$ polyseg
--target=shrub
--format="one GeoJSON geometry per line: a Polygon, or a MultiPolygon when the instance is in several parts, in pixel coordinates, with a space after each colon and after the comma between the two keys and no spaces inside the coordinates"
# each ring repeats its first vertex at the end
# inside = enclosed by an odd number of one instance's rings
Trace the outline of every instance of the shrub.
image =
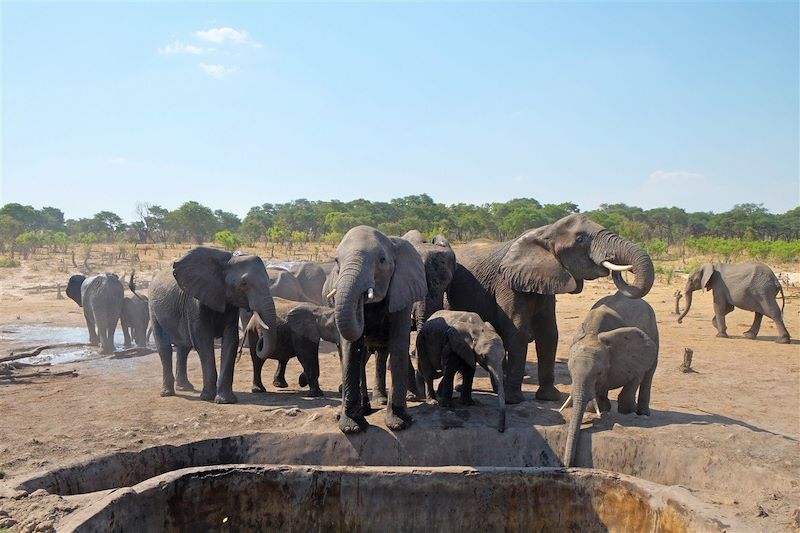
{"type": "Polygon", "coordinates": [[[4,257],[0,258],[0,268],[12,268],[19,267],[20,263],[14,259],[12,258],[11,258],[4,257]]]}
{"type": "Polygon", "coordinates": [[[654,258],[661,258],[668,248],[667,242],[663,240],[658,239],[654,239],[643,245],[646,252],[654,258]]]}
{"type": "Polygon", "coordinates": [[[241,245],[241,239],[235,234],[228,230],[223,230],[215,234],[215,241],[219,244],[225,249],[232,252],[239,248],[241,245]]]}

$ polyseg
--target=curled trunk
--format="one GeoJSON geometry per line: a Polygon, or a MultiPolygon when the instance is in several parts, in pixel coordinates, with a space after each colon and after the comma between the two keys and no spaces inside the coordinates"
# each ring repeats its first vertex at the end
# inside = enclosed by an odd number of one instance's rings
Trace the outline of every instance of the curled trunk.
{"type": "Polygon", "coordinates": [[[256,332],[260,330],[260,334],[257,346],[256,354],[259,358],[263,359],[272,354],[275,348],[277,339],[277,319],[273,298],[269,295],[265,297],[259,297],[256,301],[249,304],[251,309],[254,313],[246,329],[245,335],[249,335],[251,331],[256,332]],[[255,314],[257,314],[261,321],[268,326],[267,330],[260,328],[255,314]]]}
{"type": "Polygon", "coordinates": [[[364,327],[363,293],[366,288],[362,280],[361,268],[352,267],[343,269],[336,283],[335,310],[335,317],[337,326],[342,337],[351,342],[357,340],[363,335],[364,327]]]}
{"type": "Polygon", "coordinates": [[[647,252],[635,244],[607,230],[603,230],[595,238],[592,245],[591,254],[592,259],[597,265],[606,260],[619,265],[632,265],[631,271],[634,276],[633,283],[627,283],[623,278],[621,272],[612,272],[612,278],[618,290],[627,297],[634,298],[643,298],[650,290],[654,282],[655,276],[653,263],[647,252]]]}
{"type": "Polygon", "coordinates": [[[677,323],[681,323],[682,319],[686,316],[690,309],[692,302],[692,291],[686,289],[685,294],[686,302],[686,306],[682,313],[681,313],[677,319],[677,323]]]}
{"type": "Polygon", "coordinates": [[[569,421],[568,430],[564,456],[564,465],[570,467],[574,465],[580,429],[584,412],[591,398],[591,394],[587,394],[582,387],[575,386],[573,384],[573,404],[570,422],[569,421]]]}

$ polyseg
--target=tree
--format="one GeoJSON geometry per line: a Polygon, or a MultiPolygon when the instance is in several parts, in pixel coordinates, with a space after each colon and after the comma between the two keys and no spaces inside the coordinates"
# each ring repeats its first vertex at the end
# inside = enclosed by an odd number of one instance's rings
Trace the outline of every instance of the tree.
{"type": "Polygon", "coordinates": [[[214,213],[218,223],[218,227],[231,232],[237,232],[239,229],[242,223],[238,216],[232,213],[221,210],[215,210],[214,213]]]}
{"type": "Polygon", "coordinates": [[[190,236],[196,244],[201,244],[210,239],[214,234],[218,227],[218,223],[211,209],[202,205],[195,201],[189,201],[180,206],[178,209],[169,213],[169,217],[170,223],[181,236],[182,240],[190,236]]]}

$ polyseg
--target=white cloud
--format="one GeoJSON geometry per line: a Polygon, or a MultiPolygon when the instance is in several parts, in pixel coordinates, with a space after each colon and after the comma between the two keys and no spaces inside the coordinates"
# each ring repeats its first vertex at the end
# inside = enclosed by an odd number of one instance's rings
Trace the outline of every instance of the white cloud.
{"type": "Polygon", "coordinates": [[[213,64],[205,64],[201,63],[199,66],[205,73],[213,78],[221,80],[222,79],[237,71],[238,67],[235,66],[227,67],[223,65],[213,64]]]}
{"type": "Polygon", "coordinates": [[[650,174],[647,180],[647,185],[658,186],[670,186],[696,184],[707,182],[707,177],[703,174],[681,170],[677,171],[672,171],[656,170],[650,174]]]}
{"type": "Polygon", "coordinates": [[[178,40],[173,40],[164,47],[157,50],[161,54],[179,54],[183,53],[195,55],[199,55],[209,51],[213,51],[213,48],[205,49],[190,44],[186,44],[178,40]]]}
{"type": "Polygon", "coordinates": [[[248,32],[244,30],[238,30],[228,27],[222,27],[220,28],[213,28],[208,30],[196,32],[197,37],[205,41],[217,44],[222,44],[228,41],[237,44],[242,44],[246,43],[260,49],[262,45],[252,40],[248,32]]]}

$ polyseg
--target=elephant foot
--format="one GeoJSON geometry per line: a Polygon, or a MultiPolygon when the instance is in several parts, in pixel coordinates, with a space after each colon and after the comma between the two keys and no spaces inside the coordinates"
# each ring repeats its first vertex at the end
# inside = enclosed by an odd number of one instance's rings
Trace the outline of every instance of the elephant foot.
{"type": "Polygon", "coordinates": [[[196,390],[194,386],[187,380],[176,380],[176,387],[178,390],[185,391],[189,391],[191,392],[196,390]]]}
{"type": "Polygon", "coordinates": [[[161,390],[160,395],[162,397],[164,397],[175,396],[175,392],[174,389],[166,388],[165,388],[161,390]]]}
{"type": "Polygon", "coordinates": [[[601,413],[605,412],[609,412],[611,409],[611,404],[608,398],[600,398],[602,399],[597,399],[595,400],[597,404],[598,408],[601,412],[601,413]]]}
{"type": "Polygon", "coordinates": [[[650,411],[649,407],[638,407],[636,413],[637,415],[650,416],[650,411]]]}
{"type": "Polygon", "coordinates": [[[267,392],[264,386],[262,385],[253,385],[251,388],[251,392],[254,393],[265,393],[267,392]]]}
{"type": "Polygon", "coordinates": [[[618,413],[625,415],[632,413],[635,411],[635,406],[629,406],[618,402],[618,413]]]}
{"type": "Polygon", "coordinates": [[[438,401],[438,405],[441,407],[446,408],[451,408],[452,406],[452,400],[450,399],[445,399],[440,397],[438,401]]]}
{"type": "Polygon", "coordinates": [[[561,394],[558,390],[554,385],[547,385],[539,387],[536,393],[536,400],[555,401],[561,401],[561,394]]]}
{"type": "Polygon", "coordinates": [[[406,395],[406,400],[409,401],[421,401],[420,397],[421,396],[411,391],[408,391],[406,395]]]}
{"type": "Polygon", "coordinates": [[[717,333],[716,337],[719,338],[729,338],[727,334],[728,333],[717,333]]]}
{"type": "Polygon", "coordinates": [[[743,336],[748,339],[752,339],[750,340],[756,339],[757,334],[749,330],[748,330],[744,332],[743,331],[743,336]]]}
{"type": "Polygon", "coordinates": [[[283,379],[277,379],[277,378],[273,380],[272,384],[277,388],[288,388],[288,383],[283,379]]]}
{"type": "Polygon", "coordinates": [[[351,418],[344,414],[339,414],[338,426],[341,431],[346,434],[353,434],[358,433],[367,428],[369,424],[363,416],[356,415],[351,418]]]}
{"type": "Polygon", "coordinates": [[[300,387],[304,387],[308,386],[308,379],[305,373],[303,371],[298,378],[298,384],[300,387]]]}
{"type": "Polygon", "coordinates": [[[459,403],[462,405],[467,406],[471,406],[478,405],[478,402],[472,398],[470,397],[466,397],[468,398],[459,398],[459,403]]]}
{"type": "Polygon", "coordinates": [[[790,342],[790,338],[787,334],[786,336],[782,336],[778,338],[775,342],[779,344],[789,344],[790,342]]]}
{"type": "Polygon", "coordinates": [[[216,394],[216,390],[208,390],[204,389],[201,393],[200,398],[201,400],[206,401],[214,401],[216,394]]]}
{"type": "Polygon", "coordinates": [[[232,392],[218,392],[213,401],[218,404],[234,404],[238,402],[238,400],[234,393],[232,392]]]}
{"type": "Polygon", "coordinates": [[[308,392],[307,396],[310,397],[324,397],[324,393],[321,389],[317,388],[316,389],[312,389],[308,392]]]}
{"type": "Polygon", "coordinates": [[[429,398],[425,400],[425,403],[428,405],[435,406],[439,406],[440,405],[438,400],[434,398],[429,398]]]}
{"type": "Polygon", "coordinates": [[[372,402],[379,406],[384,406],[388,404],[388,399],[385,393],[377,392],[373,392],[372,397],[372,402]]]}
{"type": "MultiPolygon", "coordinates": [[[[521,391],[522,390],[507,390],[505,394],[505,404],[517,404],[522,403],[525,399],[521,391]]],[[[537,399],[538,397],[538,391],[537,393],[537,399]]]]}
{"type": "Polygon", "coordinates": [[[396,413],[394,409],[388,409],[385,418],[386,427],[393,431],[397,431],[405,429],[411,425],[412,417],[405,412],[405,410],[398,409],[396,413]]]}

